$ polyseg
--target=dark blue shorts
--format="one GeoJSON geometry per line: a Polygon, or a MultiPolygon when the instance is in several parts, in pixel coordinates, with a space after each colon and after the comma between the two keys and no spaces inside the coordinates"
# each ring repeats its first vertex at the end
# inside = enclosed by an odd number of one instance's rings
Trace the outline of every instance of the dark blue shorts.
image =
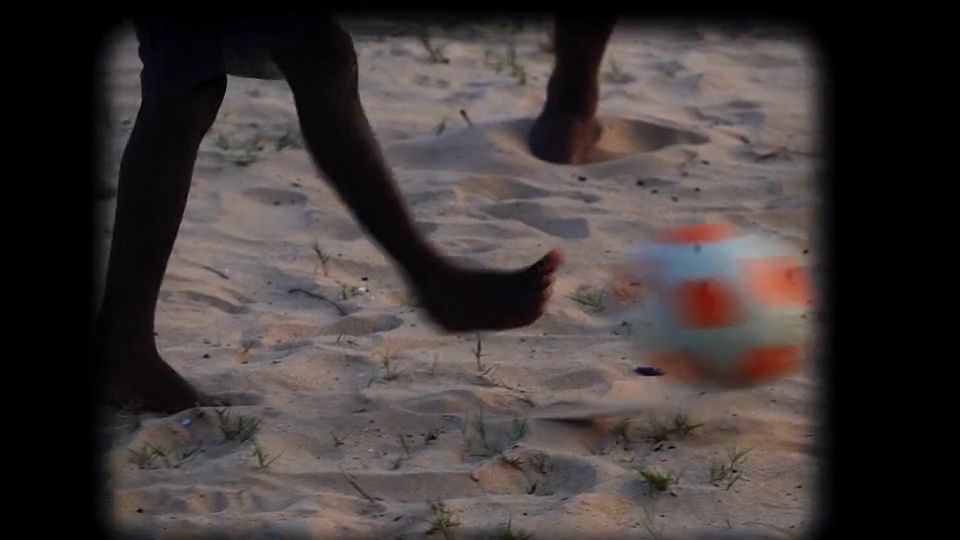
{"type": "Polygon", "coordinates": [[[134,15],[133,20],[139,43],[139,55],[144,67],[140,75],[143,96],[175,96],[184,94],[203,82],[228,75],[269,79],[283,79],[282,75],[270,58],[268,51],[302,46],[310,43],[322,25],[332,24],[332,18],[326,14],[295,14],[279,15],[259,13],[255,15],[237,15],[226,17],[179,17],[162,14],[140,14],[134,15]]]}

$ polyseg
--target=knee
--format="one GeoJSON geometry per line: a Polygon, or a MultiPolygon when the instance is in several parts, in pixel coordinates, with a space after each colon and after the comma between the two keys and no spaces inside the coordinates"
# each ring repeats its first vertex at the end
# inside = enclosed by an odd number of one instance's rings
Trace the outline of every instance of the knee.
{"type": "Polygon", "coordinates": [[[326,24],[318,25],[309,35],[298,41],[295,46],[283,50],[271,51],[271,56],[295,93],[302,91],[310,92],[315,96],[349,97],[358,95],[358,66],[356,53],[351,36],[334,21],[326,24]]]}
{"type": "Polygon", "coordinates": [[[203,82],[197,86],[190,106],[195,108],[195,113],[198,120],[198,128],[202,130],[201,136],[210,128],[215,120],[224,98],[227,85],[227,77],[223,75],[203,82]]]}
{"type": "Polygon", "coordinates": [[[167,94],[144,94],[138,117],[138,124],[150,125],[168,132],[183,142],[198,143],[214,123],[225,95],[227,80],[225,74],[199,82],[184,90],[167,94]]]}

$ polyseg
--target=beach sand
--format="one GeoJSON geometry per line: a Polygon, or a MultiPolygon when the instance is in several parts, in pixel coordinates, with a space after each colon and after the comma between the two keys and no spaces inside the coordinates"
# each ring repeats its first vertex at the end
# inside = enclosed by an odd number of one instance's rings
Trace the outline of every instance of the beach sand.
{"type": "MultiPolygon", "coordinates": [[[[800,247],[816,269],[819,150],[816,54],[807,42],[794,35],[622,24],[615,29],[605,58],[600,110],[604,130],[593,164],[562,166],[541,162],[526,149],[525,136],[544,99],[552,58],[547,47],[550,20],[534,21],[519,29],[487,22],[432,29],[431,38],[450,63],[433,63],[410,24],[346,21],[355,34],[363,104],[417,224],[444,252],[468,264],[518,269],[555,247],[567,255],[545,316],[528,328],[484,334],[478,367],[475,335],[445,335],[425,321],[396,269],[367,237],[315,169],[302,146],[294,104],[286,82],[231,78],[220,115],[200,148],[190,198],[161,292],[157,318],[158,343],[163,357],[201,390],[230,398],[229,419],[210,408],[165,416],[128,410],[108,412],[106,468],[112,520],[127,535],[157,538],[423,538],[434,515],[427,501],[441,501],[456,517],[455,538],[491,538],[508,522],[538,538],[782,538],[798,536],[815,521],[822,405],[815,355],[801,373],[751,390],[706,394],[631,373],[639,361],[615,311],[592,312],[567,297],[581,287],[600,288],[630,246],[658,228],[697,219],[724,219],[800,247]],[[677,472],[680,481],[665,493],[651,492],[636,467],[677,472]],[[711,461],[724,460],[733,448],[751,449],[734,474],[711,483],[711,461]],[[653,422],[672,424],[679,413],[699,427],[659,431],[667,440],[650,441],[653,422]],[[260,420],[254,433],[223,434],[247,418],[260,420]],[[330,258],[321,264],[313,245],[330,258]],[[508,62],[511,43],[518,63],[508,62]]],[[[119,30],[102,69],[109,114],[104,118],[103,185],[115,187],[120,157],[140,101],[136,36],[126,27],[119,30]]],[[[103,251],[109,245],[115,196],[107,194],[100,202],[103,251]]]]}

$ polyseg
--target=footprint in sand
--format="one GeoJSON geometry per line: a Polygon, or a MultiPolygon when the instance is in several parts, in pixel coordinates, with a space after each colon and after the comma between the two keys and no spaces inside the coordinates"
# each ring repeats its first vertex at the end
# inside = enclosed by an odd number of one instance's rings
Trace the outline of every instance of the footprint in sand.
{"type": "Polygon", "coordinates": [[[496,201],[502,201],[512,199],[526,199],[541,198],[549,196],[550,192],[518,180],[506,177],[493,176],[485,177],[472,177],[460,182],[456,189],[460,195],[473,195],[496,201]]]}
{"type": "Polygon", "coordinates": [[[688,109],[694,118],[711,122],[717,125],[726,125],[731,126],[736,125],[759,126],[765,122],[766,116],[760,103],[747,100],[733,100],[712,106],[702,107],[692,107],[688,109]]]}
{"type": "MultiPolygon", "coordinates": [[[[511,177],[523,177],[542,168],[545,163],[531,155],[527,140],[534,119],[525,118],[501,121],[448,130],[438,137],[432,135],[395,143],[385,147],[389,160],[399,166],[411,169],[432,170],[463,170],[473,164],[483,169],[476,172],[511,177]],[[473,156],[484,156],[481,161],[473,156]]],[[[645,120],[610,117],[599,117],[603,132],[587,161],[587,165],[643,154],[650,154],[672,146],[705,144],[711,139],[699,133],[645,120]]],[[[468,184],[467,188],[497,196],[516,193],[532,193],[526,187],[514,185],[478,186],[468,184]]]]}
{"type": "MultiPolygon", "coordinates": [[[[601,136],[586,161],[587,165],[639,154],[650,153],[672,146],[683,145],[699,145],[707,143],[710,139],[705,135],[643,120],[600,116],[598,120],[602,128],[601,136]]],[[[504,123],[499,127],[511,130],[513,141],[527,151],[527,137],[532,124],[532,120],[514,120],[504,123]]]]}
{"type": "Polygon", "coordinates": [[[309,210],[307,213],[312,230],[321,231],[324,237],[340,241],[352,241],[366,238],[363,232],[354,219],[337,215],[331,215],[328,211],[318,210],[309,210]]]}
{"type": "Polygon", "coordinates": [[[590,236],[589,224],[586,219],[578,217],[567,217],[559,211],[541,203],[521,201],[494,204],[486,207],[485,211],[492,216],[501,219],[509,219],[518,221],[552,236],[565,239],[584,239],[590,236]]]}
{"type": "Polygon", "coordinates": [[[603,131],[588,159],[588,164],[612,160],[633,155],[654,152],[671,146],[684,145],[700,145],[709,142],[709,138],[700,134],[646,121],[609,117],[600,117],[599,121],[603,131]]]}
{"type": "Polygon", "coordinates": [[[397,328],[403,324],[403,320],[397,316],[386,314],[379,314],[377,315],[353,315],[347,316],[331,324],[327,325],[322,328],[322,333],[328,335],[336,335],[343,334],[352,336],[356,336],[384,332],[388,332],[397,328]]]}
{"type": "MultiPolygon", "coordinates": [[[[239,303],[233,303],[211,295],[194,291],[161,291],[159,296],[162,301],[167,302],[200,303],[228,314],[234,315],[250,312],[249,308],[239,303]]],[[[245,299],[248,303],[251,300],[245,299]]]]}
{"type": "Polygon", "coordinates": [[[263,187],[256,187],[240,191],[229,205],[230,210],[218,218],[219,227],[233,234],[243,234],[259,238],[275,235],[278,231],[303,230],[310,226],[309,216],[305,210],[308,199],[306,195],[292,190],[263,187]]]}

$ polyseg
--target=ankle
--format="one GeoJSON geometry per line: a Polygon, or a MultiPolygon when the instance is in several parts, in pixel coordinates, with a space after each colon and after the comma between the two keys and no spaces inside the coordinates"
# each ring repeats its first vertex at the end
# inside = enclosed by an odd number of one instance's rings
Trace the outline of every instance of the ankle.
{"type": "Polygon", "coordinates": [[[155,336],[153,331],[124,324],[115,323],[104,320],[97,324],[94,333],[94,346],[101,356],[110,357],[120,354],[128,354],[132,352],[143,353],[156,350],[155,336]]]}
{"type": "Polygon", "coordinates": [[[548,87],[547,101],[544,107],[544,112],[565,114],[583,118],[590,118],[596,115],[599,96],[599,85],[594,75],[588,74],[569,74],[557,69],[551,77],[548,87]]]}

